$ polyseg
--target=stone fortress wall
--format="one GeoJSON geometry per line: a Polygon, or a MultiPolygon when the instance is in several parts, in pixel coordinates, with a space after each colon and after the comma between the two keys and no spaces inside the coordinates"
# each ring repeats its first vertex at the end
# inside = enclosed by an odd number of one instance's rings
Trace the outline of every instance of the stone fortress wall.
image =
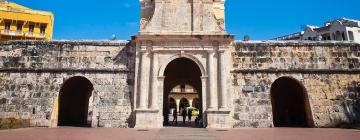
{"type": "Polygon", "coordinates": [[[317,127],[336,127],[348,123],[360,122],[360,44],[345,42],[246,42],[236,41],[232,49],[233,69],[231,72],[232,78],[232,95],[234,127],[273,127],[273,122],[272,107],[270,90],[274,81],[281,77],[290,77],[298,81],[305,89],[310,107],[307,111],[311,122],[310,126],[317,127]]]}
{"type": "Polygon", "coordinates": [[[59,93],[63,85],[68,79],[76,76],[80,76],[89,80],[93,86],[92,101],[89,108],[92,120],[92,127],[130,127],[132,121],[131,116],[132,111],[131,104],[131,96],[133,91],[134,69],[135,60],[133,47],[129,47],[129,41],[53,41],[49,42],[45,41],[13,41],[11,42],[1,42],[0,47],[0,118],[14,118],[26,125],[33,126],[37,126],[56,127],[59,105],[58,101],[59,93]]]}
{"type": "MultiPolygon", "coordinates": [[[[0,118],[16,118],[31,126],[57,127],[59,93],[64,83],[70,78],[76,76],[86,77],[94,86],[93,100],[90,104],[92,127],[134,127],[133,106],[133,101],[135,58],[135,47],[128,41],[14,41],[10,42],[1,42],[0,47],[0,118]]],[[[231,76],[231,85],[227,85],[231,90],[227,104],[231,112],[231,118],[230,122],[232,127],[273,127],[270,91],[273,82],[280,77],[291,77],[303,85],[306,92],[310,108],[308,112],[314,127],[329,127],[336,126],[342,123],[352,123],[360,120],[360,65],[359,61],[360,55],[360,44],[344,42],[247,42],[235,41],[228,47],[232,54],[232,70],[227,73],[231,76]]]]}

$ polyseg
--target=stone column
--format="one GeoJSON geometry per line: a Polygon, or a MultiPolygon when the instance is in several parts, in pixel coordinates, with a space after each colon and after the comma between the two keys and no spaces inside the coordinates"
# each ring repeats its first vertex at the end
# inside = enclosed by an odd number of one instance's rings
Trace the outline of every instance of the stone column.
{"type": "Polygon", "coordinates": [[[176,102],[177,112],[179,112],[180,103],[180,99],[176,99],[176,102]]]}
{"type": "MultiPolygon", "coordinates": [[[[164,94],[163,87],[164,89],[164,81],[165,77],[163,76],[159,76],[161,77],[157,77],[157,90],[156,94],[157,92],[156,96],[157,94],[156,100],[160,100],[158,101],[162,103],[161,104],[164,102],[162,101],[166,99],[163,99],[162,95],[164,94]]],[[[161,107],[157,106],[159,109],[160,107],[163,108],[160,106],[161,107]]]]}
{"type": "Polygon", "coordinates": [[[157,88],[157,77],[156,79],[157,75],[156,70],[158,63],[158,54],[157,52],[153,52],[152,55],[151,66],[152,64],[150,78],[151,81],[149,85],[149,89],[151,97],[150,108],[151,109],[155,110],[158,109],[158,104],[157,99],[158,95],[157,88]]]}
{"type": "Polygon", "coordinates": [[[202,97],[199,98],[202,98],[202,102],[203,114],[204,112],[207,108],[206,109],[207,105],[207,93],[208,95],[207,90],[207,81],[208,77],[203,77],[205,76],[201,77],[202,85],[202,94],[201,92],[202,97]]]}
{"type": "Polygon", "coordinates": [[[349,31],[344,31],[345,36],[345,40],[348,41],[350,41],[349,35],[349,31]]]}
{"type": "Polygon", "coordinates": [[[220,52],[219,55],[219,61],[218,65],[219,71],[219,82],[220,88],[219,93],[220,91],[220,95],[219,99],[221,99],[219,106],[220,106],[220,110],[225,110],[226,108],[227,94],[226,75],[226,71],[225,64],[226,66],[225,59],[225,54],[224,52],[220,52]]]}
{"type": "Polygon", "coordinates": [[[139,96],[140,96],[139,105],[139,109],[143,110],[146,109],[147,109],[148,102],[149,84],[149,77],[150,73],[149,68],[150,67],[149,60],[149,53],[145,51],[143,51],[141,55],[141,62],[139,70],[140,70],[140,75],[139,82],[140,84],[138,85],[139,87],[138,93],[140,93],[139,96]]]}
{"type": "Polygon", "coordinates": [[[208,56],[209,57],[208,60],[209,61],[208,66],[209,86],[208,84],[210,90],[209,92],[210,94],[209,110],[216,110],[218,108],[217,99],[217,57],[216,59],[217,55],[216,52],[210,52],[208,56]]]}
{"type": "Polygon", "coordinates": [[[193,102],[193,99],[189,99],[189,103],[190,107],[193,107],[193,103],[192,105],[193,102]]]}

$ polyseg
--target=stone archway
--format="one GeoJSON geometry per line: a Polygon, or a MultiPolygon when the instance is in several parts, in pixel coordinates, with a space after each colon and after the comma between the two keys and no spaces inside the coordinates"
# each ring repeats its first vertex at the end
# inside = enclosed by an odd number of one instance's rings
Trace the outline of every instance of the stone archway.
{"type": "Polygon", "coordinates": [[[61,126],[87,126],[91,124],[88,120],[89,100],[92,94],[93,90],[94,89],[92,84],[88,79],[84,77],[77,76],[69,79],[64,83],[60,91],[59,98],[59,102],[58,125],[61,126]]]}
{"type": "Polygon", "coordinates": [[[173,98],[169,98],[169,107],[172,108],[176,108],[177,105],[175,99],[173,98]]]}
{"type": "MultiPolygon", "coordinates": [[[[163,109],[164,125],[169,125],[169,107],[167,102],[171,91],[175,86],[185,84],[191,85],[197,91],[198,97],[203,97],[202,96],[202,81],[201,79],[202,73],[197,63],[190,59],[182,57],[181,57],[171,61],[166,67],[164,73],[164,77],[165,77],[164,81],[163,102],[163,109]]],[[[201,113],[202,111],[202,104],[199,109],[201,113]]],[[[200,99],[200,105],[202,102],[201,98],[200,99]]],[[[190,104],[189,100],[187,104],[190,104]]],[[[180,105],[181,107],[181,103],[180,101],[180,105]]]]}
{"type": "Polygon", "coordinates": [[[166,59],[166,60],[163,64],[159,66],[159,68],[157,72],[157,75],[160,77],[165,76],[165,71],[169,64],[175,60],[181,58],[188,59],[192,61],[197,65],[201,72],[202,76],[206,76],[206,71],[204,67],[200,61],[195,57],[190,54],[185,53],[183,54],[177,54],[170,57],[166,59]]]}
{"type": "Polygon", "coordinates": [[[281,77],[274,81],[271,87],[271,98],[273,117],[273,123],[275,127],[308,127],[312,126],[312,122],[311,111],[309,103],[307,96],[306,90],[302,84],[294,78],[288,77],[281,77]]]}
{"type": "Polygon", "coordinates": [[[183,97],[180,101],[179,108],[183,108],[190,107],[190,104],[188,99],[184,98],[183,97]]]}
{"type": "Polygon", "coordinates": [[[335,34],[335,40],[339,41],[343,41],[343,39],[342,35],[340,31],[336,31],[335,34]]]}

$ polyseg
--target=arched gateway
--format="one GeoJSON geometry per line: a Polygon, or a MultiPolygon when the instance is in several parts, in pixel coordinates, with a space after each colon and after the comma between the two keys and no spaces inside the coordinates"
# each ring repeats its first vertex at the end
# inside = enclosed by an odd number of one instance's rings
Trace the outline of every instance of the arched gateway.
{"type": "Polygon", "coordinates": [[[230,64],[231,58],[231,53],[228,47],[233,40],[233,36],[226,33],[225,27],[224,6],[224,0],[203,2],[182,0],[165,2],[159,1],[143,0],[141,3],[141,18],[140,33],[133,37],[133,41],[136,46],[136,57],[134,94],[135,126],[137,128],[161,128],[167,119],[168,107],[163,104],[169,101],[167,95],[171,89],[178,84],[188,84],[194,87],[199,95],[199,101],[202,117],[203,126],[211,128],[227,128],[231,127],[230,110],[228,106],[228,86],[230,66],[225,64],[230,64]]]}
{"type": "Polygon", "coordinates": [[[88,121],[89,98],[91,97],[93,90],[93,86],[91,82],[86,78],[84,77],[77,76],[69,79],[65,82],[60,91],[59,98],[59,102],[58,125],[61,126],[88,126],[91,124],[88,121]]]}
{"type": "MultiPolygon", "coordinates": [[[[182,95],[180,93],[187,94],[192,94],[190,93],[186,93],[186,85],[193,85],[194,89],[196,90],[198,95],[197,97],[202,97],[202,83],[201,78],[202,74],[200,69],[198,65],[193,61],[190,59],[182,57],[176,59],[171,61],[167,66],[164,73],[165,77],[164,82],[164,90],[163,97],[164,101],[163,105],[163,109],[164,125],[170,125],[173,123],[169,123],[169,116],[171,117],[170,107],[167,99],[169,98],[171,92],[176,85],[180,85],[180,89],[179,93],[177,95],[182,95]]],[[[181,113],[181,111],[186,111],[186,108],[190,107],[190,102],[187,98],[183,97],[177,98],[180,99],[178,103],[180,108],[176,108],[177,112],[181,113]]],[[[202,108],[203,107],[199,108],[201,113],[202,114],[202,108]]],[[[176,93],[172,95],[176,97],[176,93]]],[[[202,117],[202,115],[199,115],[199,117],[202,117]]],[[[187,125],[193,125],[188,123],[187,125]]]]}
{"type": "Polygon", "coordinates": [[[273,122],[275,127],[309,127],[313,126],[311,114],[312,114],[307,96],[306,90],[302,84],[294,78],[288,77],[281,77],[274,81],[271,87],[271,99],[273,111],[273,122]]]}

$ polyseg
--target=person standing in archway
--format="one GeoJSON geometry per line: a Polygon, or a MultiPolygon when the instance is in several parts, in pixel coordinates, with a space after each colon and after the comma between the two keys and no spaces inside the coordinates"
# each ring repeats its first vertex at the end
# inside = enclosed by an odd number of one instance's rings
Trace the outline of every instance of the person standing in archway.
{"type": "Polygon", "coordinates": [[[192,109],[190,107],[188,110],[188,120],[191,125],[192,112],[192,109]]]}
{"type": "Polygon", "coordinates": [[[187,114],[185,109],[183,107],[182,110],[182,114],[183,120],[183,124],[185,124],[186,116],[187,114]]]}
{"type": "Polygon", "coordinates": [[[177,118],[178,116],[176,108],[173,112],[173,119],[172,124],[174,124],[174,121],[177,125],[177,118]]]}

